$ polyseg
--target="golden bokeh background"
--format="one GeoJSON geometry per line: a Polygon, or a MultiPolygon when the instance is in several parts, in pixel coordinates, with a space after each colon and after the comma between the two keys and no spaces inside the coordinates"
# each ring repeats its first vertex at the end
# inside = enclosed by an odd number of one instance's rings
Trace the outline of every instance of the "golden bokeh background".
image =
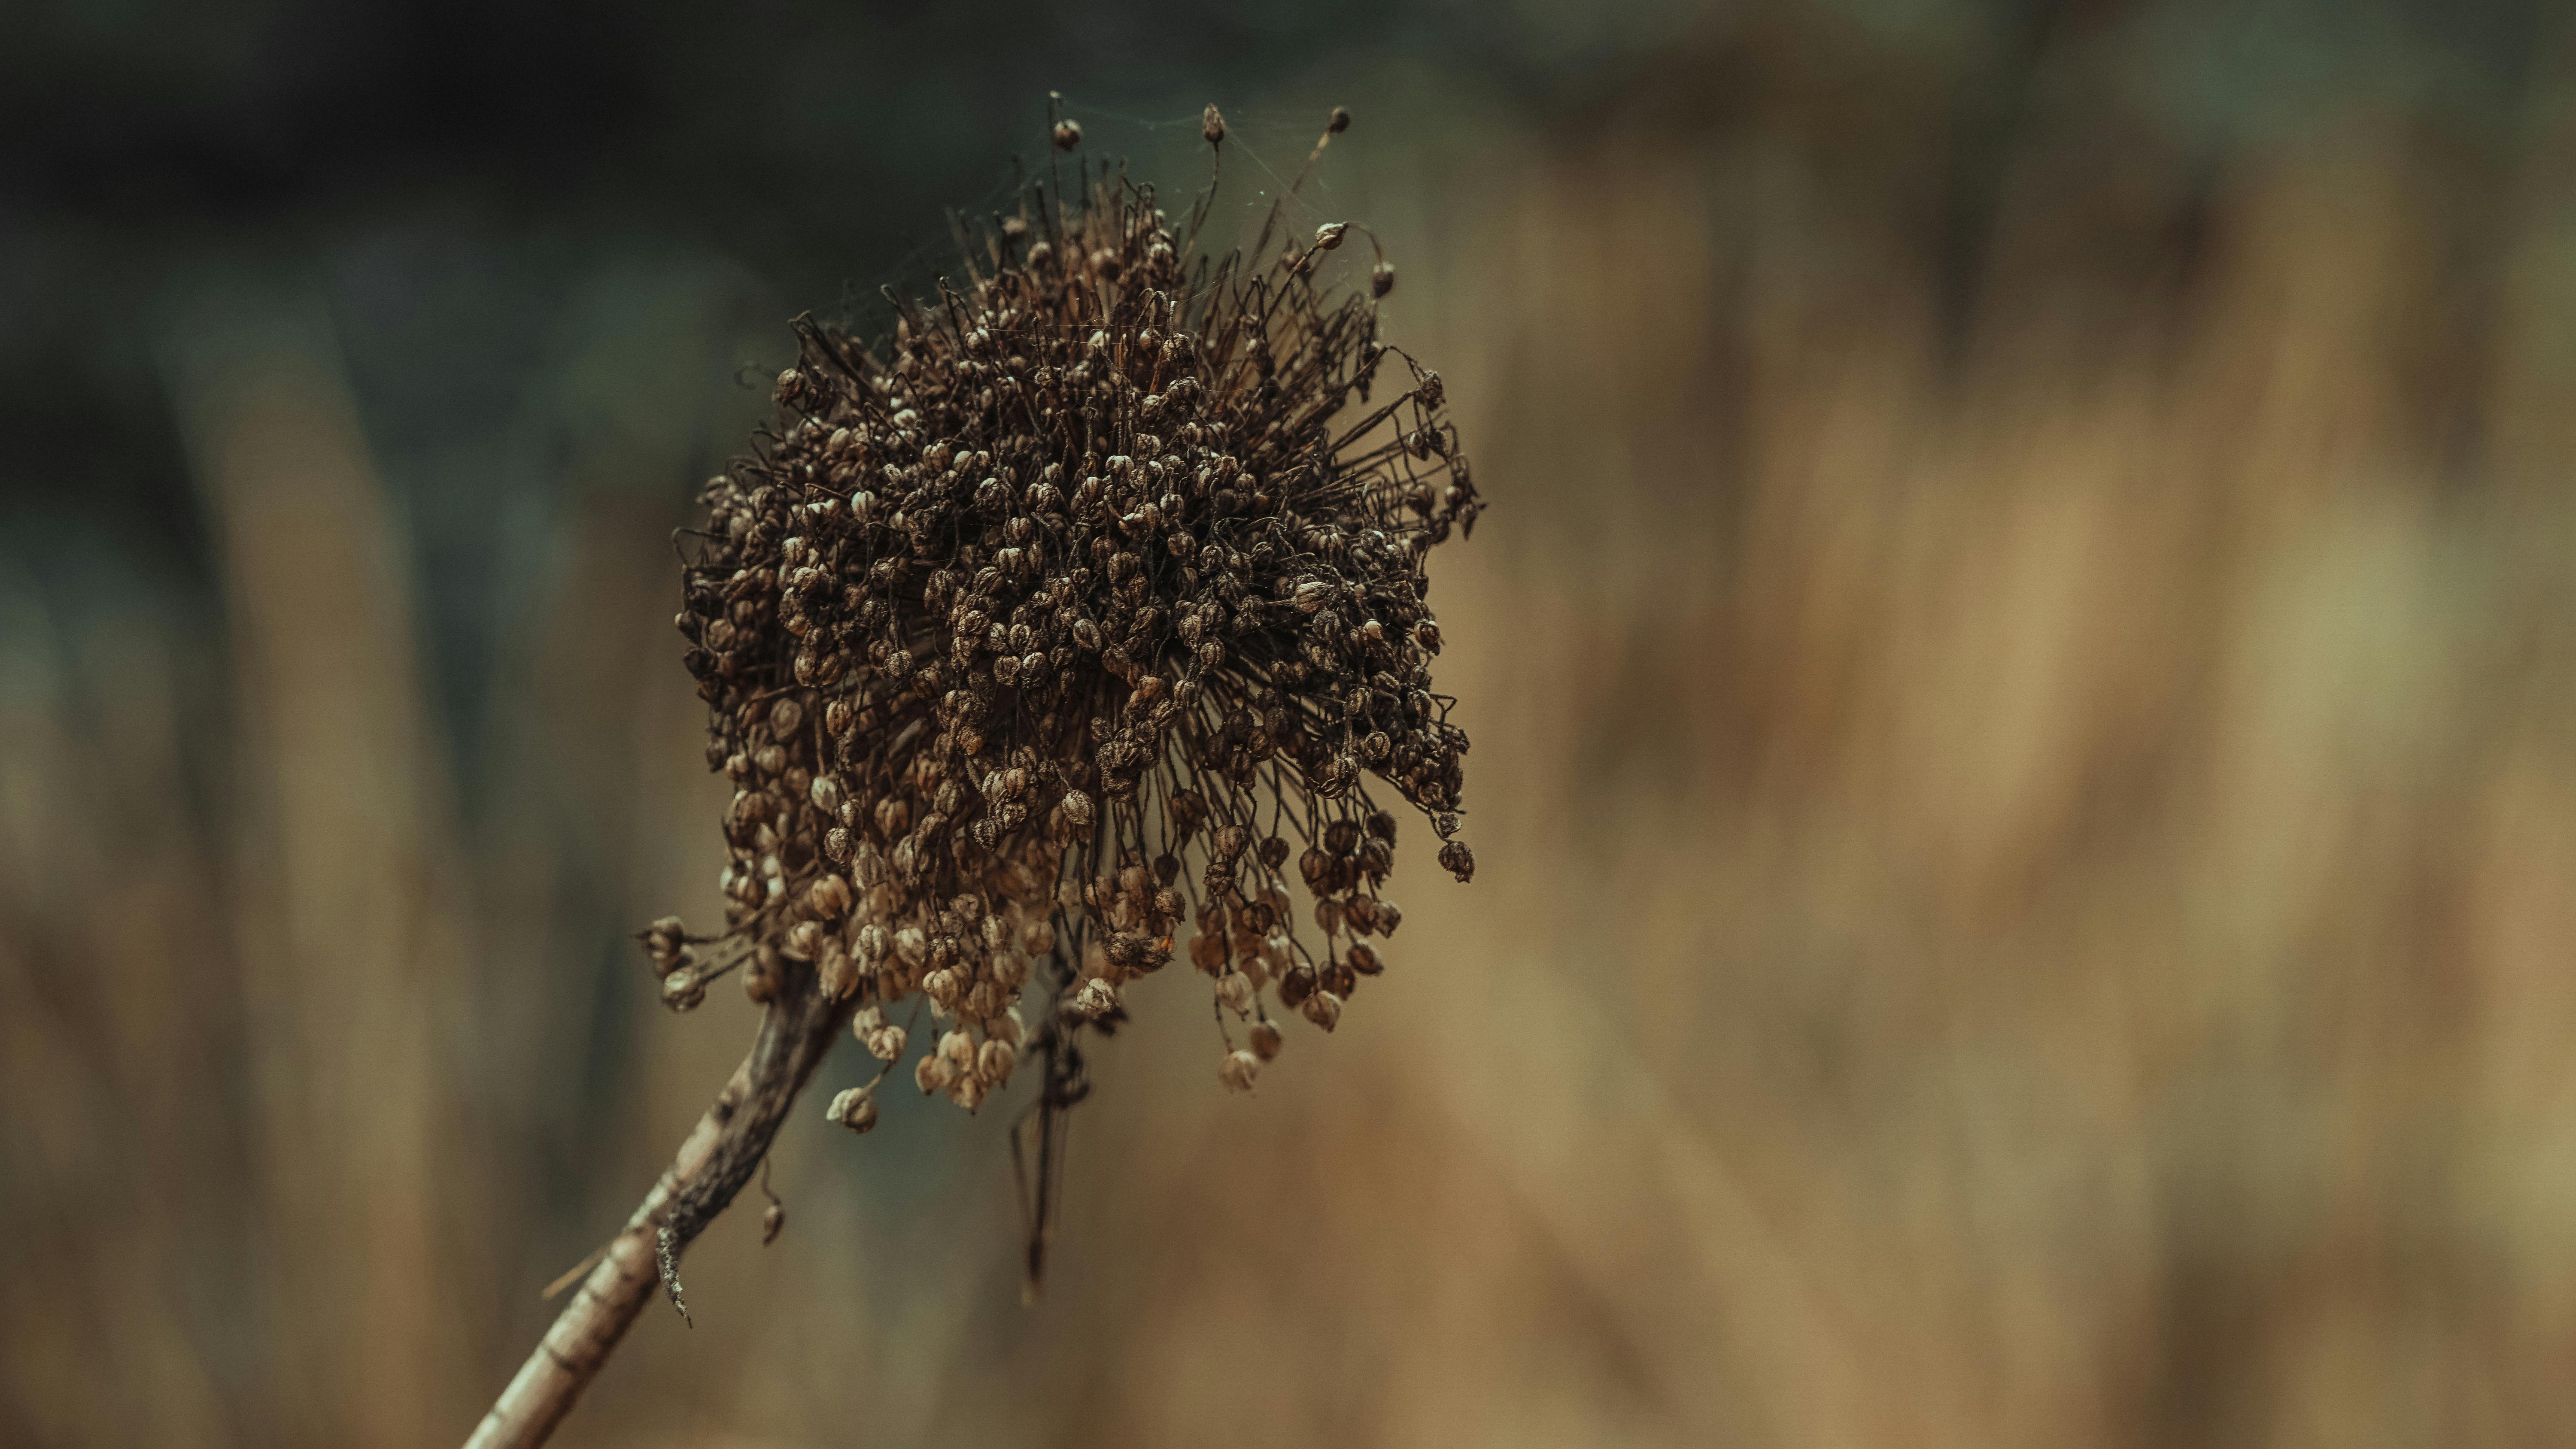
{"type": "MultiPolygon", "coordinates": [[[[2576,23],[2546,7],[1849,4],[1342,12],[1057,56],[1026,35],[943,52],[882,117],[821,100],[897,62],[768,17],[744,53],[825,53],[770,94],[710,61],[726,122],[667,182],[721,214],[694,233],[573,191],[581,225],[424,164],[274,214],[178,195],[179,237],[32,169],[12,364],[40,403],[92,374],[34,343],[46,305],[114,320],[70,253],[173,254],[119,345],[135,380],[79,437],[145,439],[104,479],[20,404],[0,600],[0,1434],[18,1445],[401,1445],[460,1441],[550,1316],[537,1290],[614,1229],[745,1047],[754,1008],[727,989],[694,1017],[665,1016],[629,932],[660,913],[714,914],[720,804],[670,619],[689,486],[739,443],[818,278],[916,282],[937,267],[937,196],[971,201],[1060,82],[1090,139],[1179,194],[1202,181],[1197,102],[1228,106],[1252,208],[1337,101],[1360,116],[1301,205],[1375,226],[1402,272],[1386,331],[1444,375],[1491,514],[1433,567],[1466,725],[1475,883],[1452,885],[1413,829],[1391,886],[1407,922],[1331,1039],[1302,1026],[1249,1100],[1220,1091],[1204,1001],[1185,971],[1136,988],[1141,1024],[1095,1054],[1047,1295],[1023,1308],[1008,1131],[1030,1083],[975,1117],[905,1099],[863,1140],[820,1119],[867,1065],[845,1045],[779,1137],[772,1180],[790,1219],[764,1249],[754,1193],[688,1259],[693,1329],[656,1304],[558,1437],[564,1445],[2534,1445],[2566,1442],[2576,1393],[2576,23]],[[853,237],[804,234],[705,181],[795,127],[828,137],[853,237]]],[[[879,38],[975,26],[904,10],[879,38]]]]}

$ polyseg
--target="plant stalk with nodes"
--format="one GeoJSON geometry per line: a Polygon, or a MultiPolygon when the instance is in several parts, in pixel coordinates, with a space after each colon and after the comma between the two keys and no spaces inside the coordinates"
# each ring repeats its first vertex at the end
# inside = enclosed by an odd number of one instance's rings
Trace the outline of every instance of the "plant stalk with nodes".
{"type": "MultiPolygon", "coordinates": [[[[1220,1083],[1250,1091],[1295,1016],[1329,1033],[1402,920],[1384,896],[1398,823],[1373,788],[1430,817],[1443,867],[1468,880],[1474,856],[1457,836],[1467,738],[1430,676],[1443,636],[1427,602],[1426,554],[1482,511],[1436,375],[1377,337],[1378,304],[1395,282],[1373,233],[1338,220],[1295,236],[1284,209],[1349,115],[1340,108],[1248,249],[1202,253],[1214,182],[1177,226],[1123,170],[1076,159],[1081,127],[1055,114],[1049,173],[968,234],[960,269],[925,299],[894,295],[891,333],[869,341],[800,318],[798,362],[777,378],[777,419],[702,495],[706,526],[689,534],[678,626],[709,717],[708,762],[737,786],[726,816],[725,930],[702,936],[667,918],[642,933],[667,1005],[685,1012],[729,973],[764,1010],[754,1048],[487,1417],[470,1449],[542,1442],[660,1284],[684,1315],[678,1257],[753,1176],[792,1100],[843,1029],[885,1066],[830,1102],[829,1118],[862,1133],[877,1122],[876,1088],[910,1054],[914,1084],[973,1112],[1030,1060],[1043,1062],[1027,1273],[1034,1293],[1050,1238],[1063,1116],[1086,1091],[1080,1040],[1125,1021],[1124,990],[1170,962],[1185,928],[1217,1022],[1220,1083]],[[1329,287],[1318,274],[1355,231],[1376,253],[1365,289],[1329,287]],[[1291,900],[1292,860],[1314,935],[1291,900]]],[[[1201,134],[1220,159],[1227,126],[1211,105],[1201,134]]]]}

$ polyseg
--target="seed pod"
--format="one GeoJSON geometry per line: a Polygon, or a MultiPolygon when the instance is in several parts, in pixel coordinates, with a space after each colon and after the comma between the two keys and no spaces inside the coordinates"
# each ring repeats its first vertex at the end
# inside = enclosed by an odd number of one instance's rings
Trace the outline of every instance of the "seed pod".
{"type": "Polygon", "coordinates": [[[808,901],[817,914],[827,921],[836,921],[847,915],[855,901],[848,882],[836,874],[824,874],[809,888],[808,901]]]}
{"type": "Polygon", "coordinates": [[[1463,841],[1451,840],[1444,845],[1439,853],[1439,863],[1451,872],[1456,879],[1463,883],[1471,880],[1474,870],[1474,854],[1463,841]]]}
{"type": "Polygon", "coordinates": [[[825,925],[821,921],[805,920],[790,928],[785,939],[784,949],[787,956],[797,961],[810,962],[819,956],[827,933],[825,925]]]}
{"type": "Polygon", "coordinates": [[[1285,972],[1279,979],[1279,993],[1282,1004],[1291,1007],[1298,1007],[1308,1000],[1318,988],[1317,976],[1311,968],[1301,965],[1285,972]]]}
{"type": "Polygon", "coordinates": [[[915,1074],[916,1083],[925,1095],[933,1094],[947,1087],[953,1078],[954,1070],[946,1058],[935,1052],[926,1054],[917,1062],[915,1074]]]}
{"type": "Polygon", "coordinates": [[[1116,991],[1106,980],[1096,977],[1086,980],[1067,1007],[1077,1019],[1090,1020],[1104,1016],[1116,1009],[1119,1003],[1116,991]]]}
{"type": "Polygon", "coordinates": [[[1332,991],[1318,990],[1304,1000],[1300,1008],[1308,1020],[1328,1033],[1338,1024],[1343,1000],[1332,991]]]}
{"type": "Polygon", "coordinates": [[[998,1039],[987,1039],[978,1049],[976,1059],[976,1072],[990,1088],[997,1090],[1006,1086],[1017,1061],[1017,1055],[1010,1045],[998,1039]]]}
{"type": "Polygon", "coordinates": [[[1227,971],[1216,979],[1216,996],[1225,1007],[1240,1013],[1250,1010],[1257,990],[1248,976],[1240,971],[1227,971]]]}
{"type": "Polygon", "coordinates": [[[944,1012],[954,1010],[963,989],[956,973],[948,968],[932,969],[923,977],[921,989],[937,1008],[944,1012]]]}
{"type": "Polygon", "coordinates": [[[704,1001],[704,987],[696,972],[688,970],[679,970],[666,977],[662,984],[662,999],[665,1006],[678,1014],[695,1010],[704,1001]]]}
{"type": "Polygon", "coordinates": [[[873,967],[885,959],[892,947],[891,934],[880,924],[870,923],[860,928],[856,942],[860,959],[864,964],[873,967]]]}
{"type": "Polygon", "coordinates": [[[1251,1091],[1262,1061],[1252,1051],[1238,1050],[1228,1053],[1221,1063],[1218,1074],[1220,1081],[1230,1090],[1241,1092],[1251,1091]]]}
{"type": "Polygon", "coordinates": [[[1380,974],[1384,968],[1382,960],[1373,948],[1364,943],[1355,943],[1348,950],[1347,959],[1352,970],[1363,976],[1374,976],[1380,974]]]}
{"type": "Polygon", "coordinates": [[[823,992],[832,1000],[845,1000],[857,991],[861,975],[859,967],[837,942],[829,942],[817,964],[818,982],[823,992]]]}
{"type": "Polygon", "coordinates": [[[1071,151],[1079,144],[1082,137],[1082,128],[1069,118],[1057,122],[1053,128],[1051,139],[1056,150],[1071,151]]]}
{"type": "Polygon", "coordinates": [[[878,1110],[871,1087],[845,1089],[835,1097],[827,1110],[828,1119],[857,1133],[865,1133],[875,1125],[878,1119],[878,1110]]]}
{"type": "Polygon", "coordinates": [[[872,1030],[865,1039],[864,1044],[869,1054],[876,1059],[890,1063],[900,1059],[906,1047],[906,1033],[903,1027],[892,1025],[881,1025],[872,1030]]]}
{"type": "Polygon", "coordinates": [[[1226,128],[1224,120],[1214,103],[1210,103],[1205,108],[1202,118],[1202,134],[1205,141],[1212,146],[1220,145],[1225,138],[1226,128]]]}
{"type": "Polygon", "coordinates": [[[1254,1024],[1248,1032],[1250,1047],[1261,1061],[1268,1061],[1276,1058],[1283,1044],[1281,1035],[1274,1023],[1265,1019],[1254,1024]]]}
{"type": "Polygon", "coordinates": [[[780,987],[784,964],[777,948],[764,944],[756,949],[742,972],[744,990],[749,999],[756,1003],[766,1003],[775,997],[780,987]]]}

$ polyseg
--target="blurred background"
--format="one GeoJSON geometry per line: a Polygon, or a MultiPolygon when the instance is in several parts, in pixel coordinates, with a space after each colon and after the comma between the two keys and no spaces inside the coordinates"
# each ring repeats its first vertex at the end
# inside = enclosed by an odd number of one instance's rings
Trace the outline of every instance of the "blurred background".
{"type": "Polygon", "coordinates": [[[1919,0],[889,5],[98,3],[17,10],[0,78],[0,1436],[28,1446],[438,1445],[460,1441],[552,1316],[538,1290],[614,1230],[743,1051],[754,1014],[735,991],[667,1017],[630,933],[658,914],[715,915],[719,807],[677,638],[671,529],[761,412],[799,310],[835,317],[938,271],[948,226],[1041,153],[1046,91],[1173,198],[1205,182],[1198,107],[1230,115],[1225,206],[1252,215],[1338,103],[1354,110],[1301,214],[1369,221],[1401,270],[1386,331],[1445,374],[1491,516],[1433,569],[1466,723],[1477,880],[1454,886],[1410,830],[1391,965],[1327,1040],[1299,1025],[1253,1099],[1223,1093],[1201,994],[1168,977],[1094,1063],[1046,1299],[1023,1309],[1007,1130],[1031,1083],[973,1119],[899,1094],[865,1140],[825,1124],[820,1103],[868,1065],[845,1043],[778,1140],[786,1233],[763,1249],[755,1193],[689,1259],[694,1331],[654,1305],[559,1437],[564,1445],[2503,1445],[2568,1443],[2576,1399],[2576,13],[2536,0],[1919,0]]]}

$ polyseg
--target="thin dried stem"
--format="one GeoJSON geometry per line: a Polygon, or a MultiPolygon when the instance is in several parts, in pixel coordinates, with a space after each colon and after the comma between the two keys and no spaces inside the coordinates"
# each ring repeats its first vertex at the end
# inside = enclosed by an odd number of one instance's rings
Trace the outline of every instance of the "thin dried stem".
{"type": "Polygon", "coordinates": [[[790,1105],[845,1023],[849,1012],[814,988],[810,977],[800,973],[768,1006],[751,1051],[682,1144],[671,1164],[609,1245],[557,1319],[467,1442],[466,1449],[526,1449],[543,1443],[572,1407],[651,1296],[658,1280],[679,1305],[676,1259],[704,1226],[726,1207],[756,1171],[790,1105]]]}

